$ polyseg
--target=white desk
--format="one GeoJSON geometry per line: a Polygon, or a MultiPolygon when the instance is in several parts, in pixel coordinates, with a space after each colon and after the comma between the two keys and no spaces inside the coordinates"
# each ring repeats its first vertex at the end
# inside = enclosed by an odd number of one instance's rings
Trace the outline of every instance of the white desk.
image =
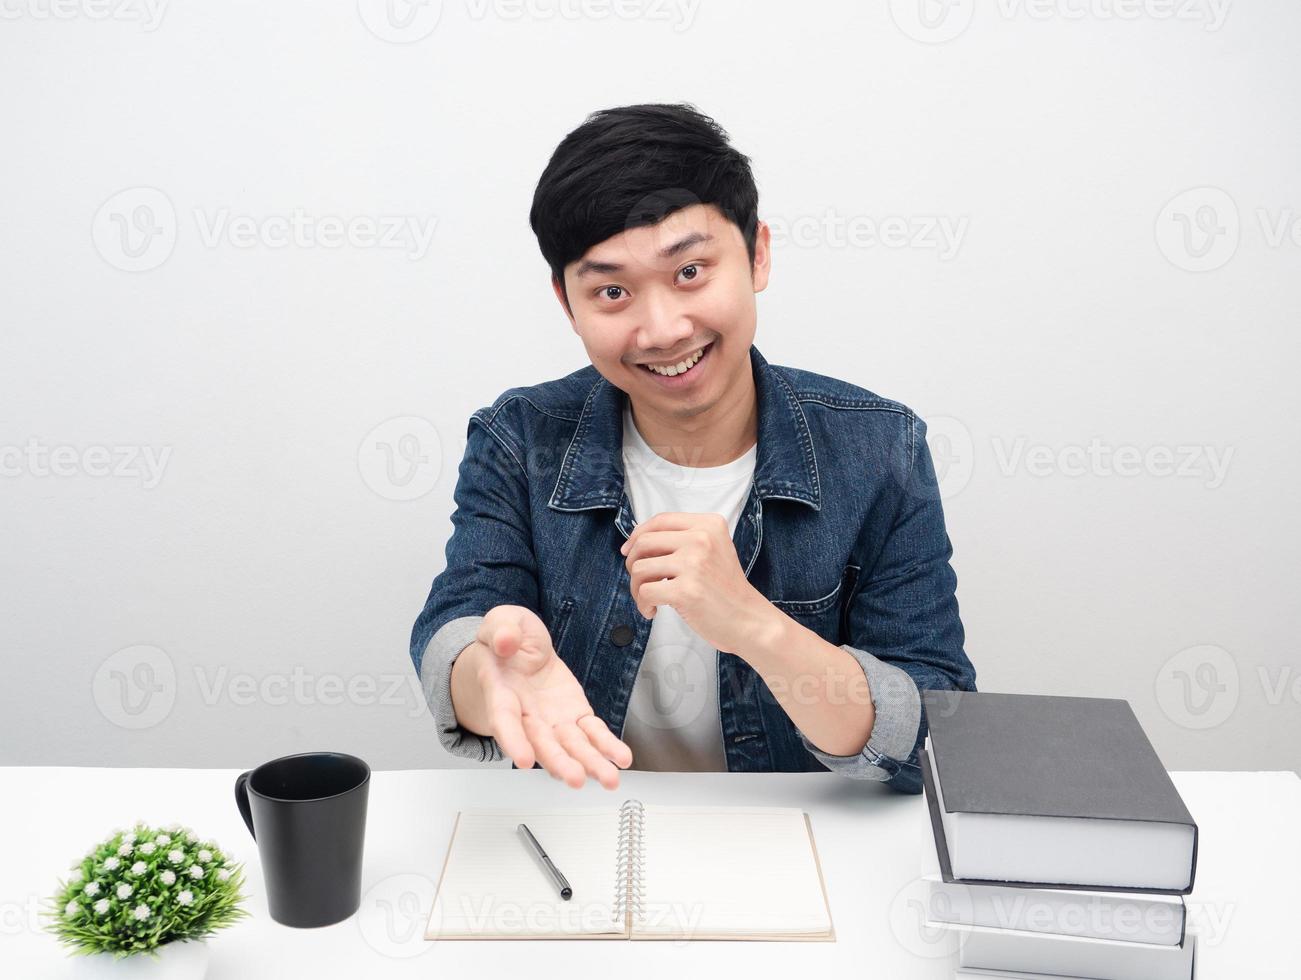
{"type": "MultiPolygon", "coordinates": [[[[3,768],[4,801],[0,837],[0,978],[55,978],[67,973],[67,956],[53,937],[40,931],[36,911],[70,863],[108,832],[139,820],[188,824],[247,863],[250,918],[213,937],[209,979],[402,976],[470,980],[484,976],[654,978],[724,977],[950,979],[955,968],[943,943],[931,941],[918,928],[922,848],[932,847],[923,799],[830,774],[699,774],[625,773],[613,795],[593,783],[576,793],[537,770],[375,771],[370,791],[362,906],[358,914],[332,927],[304,931],[279,926],[268,916],[256,849],[233,804],[234,770],[3,768]],[[518,941],[425,941],[420,938],[456,810],[475,806],[614,805],[629,796],[656,803],[712,803],[799,806],[811,815],[838,937],[835,943],[518,941]]],[[[1201,830],[1195,891],[1187,898],[1191,922],[1201,929],[1199,980],[1233,980],[1297,976],[1291,947],[1297,925],[1293,891],[1301,874],[1301,780],[1292,772],[1171,774],[1201,830]]]]}

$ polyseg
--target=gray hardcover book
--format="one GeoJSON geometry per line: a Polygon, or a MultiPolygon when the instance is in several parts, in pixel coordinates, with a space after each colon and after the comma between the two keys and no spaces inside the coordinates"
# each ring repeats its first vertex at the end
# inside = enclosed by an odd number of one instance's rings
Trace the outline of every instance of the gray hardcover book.
{"type": "Polygon", "coordinates": [[[1126,700],[1119,699],[929,690],[922,692],[929,733],[920,761],[942,877],[947,881],[1184,894],[1192,892],[1197,855],[1197,826],[1126,700]]]}

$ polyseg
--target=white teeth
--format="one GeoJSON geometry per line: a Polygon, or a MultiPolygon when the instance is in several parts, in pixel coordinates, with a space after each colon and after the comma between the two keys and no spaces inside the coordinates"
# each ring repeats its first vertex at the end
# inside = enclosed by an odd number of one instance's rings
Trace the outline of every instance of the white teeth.
{"type": "Polygon", "coordinates": [[[647,365],[643,366],[660,375],[670,377],[683,373],[691,367],[703,356],[704,348],[701,348],[676,365],[662,367],[647,365]]]}

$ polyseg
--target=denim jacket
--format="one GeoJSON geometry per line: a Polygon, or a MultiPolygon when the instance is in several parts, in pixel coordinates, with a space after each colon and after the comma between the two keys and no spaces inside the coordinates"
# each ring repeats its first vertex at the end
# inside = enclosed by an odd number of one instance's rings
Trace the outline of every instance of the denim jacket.
{"type": "MultiPolygon", "coordinates": [[[[772,365],[750,346],[759,412],[754,478],[732,541],[750,583],[782,612],[853,655],[863,668],[876,714],[867,746],[855,756],[828,755],[808,742],[755,671],[738,656],[721,650],[718,659],[719,710],[728,771],[830,771],[886,783],[902,793],[921,793],[918,752],[927,731],[919,689],[975,690],[975,669],[966,655],[940,495],[922,421],[907,407],[846,382],[803,370],[772,365]]],[[[446,568],[437,575],[411,635],[411,655],[444,747],[454,755],[488,761],[504,758],[495,741],[458,726],[452,707],[449,679],[454,658],[474,639],[485,612],[500,604],[524,605],[538,614],[550,632],[554,648],[582,685],[593,711],[620,734],[652,623],[636,609],[620,547],[635,525],[623,482],[622,413],[628,396],[589,366],[553,381],[510,389],[471,416],[454,496],[453,532],[446,545],[446,568]]]]}

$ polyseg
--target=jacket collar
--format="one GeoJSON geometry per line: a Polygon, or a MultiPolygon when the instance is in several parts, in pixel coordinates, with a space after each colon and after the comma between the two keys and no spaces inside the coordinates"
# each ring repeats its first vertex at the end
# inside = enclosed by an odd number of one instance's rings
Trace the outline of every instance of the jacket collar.
{"type": "MultiPolygon", "coordinates": [[[[796,500],[820,511],[820,485],[817,463],[809,428],[792,386],[782,372],[770,365],[754,345],[749,348],[758,405],[758,427],[754,487],[759,497],[796,500]]],[[[547,506],[558,511],[578,511],[606,507],[619,508],[624,488],[622,449],[623,410],[629,396],[600,376],[587,397],[547,506]]]]}

